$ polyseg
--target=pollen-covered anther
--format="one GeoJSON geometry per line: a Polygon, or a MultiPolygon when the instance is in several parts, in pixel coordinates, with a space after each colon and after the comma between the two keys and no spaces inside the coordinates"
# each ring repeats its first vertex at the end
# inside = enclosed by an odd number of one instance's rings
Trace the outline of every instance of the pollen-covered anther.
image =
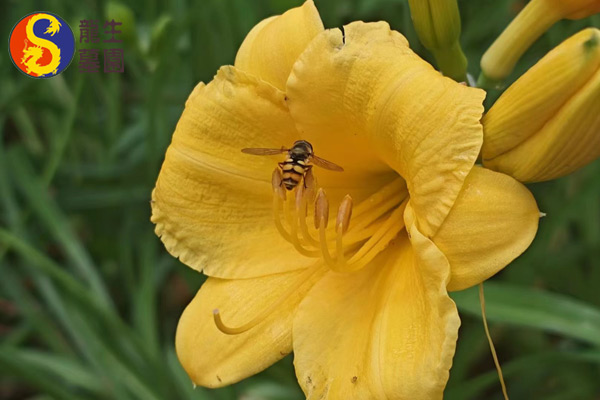
{"type": "Polygon", "coordinates": [[[404,227],[402,215],[407,199],[406,187],[400,182],[393,182],[363,201],[355,209],[352,198],[348,193],[342,200],[338,208],[335,224],[333,228],[334,237],[328,237],[329,201],[324,189],[319,188],[314,201],[314,224],[316,231],[315,237],[307,225],[308,201],[312,201],[316,183],[309,169],[302,182],[296,186],[293,200],[283,200],[284,196],[280,196],[279,189],[286,191],[280,184],[282,176],[279,171],[273,173],[273,185],[274,193],[273,200],[275,224],[284,239],[293,245],[296,251],[307,257],[321,258],[328,267],[337,272],[351,272],[362,268],[374,259],[404,227]],[[350,227],[353,214],[357,215],[356,221],[350,227]],[[282,209],[286,214],[282,222],[281,213],[282,209]]]}
{"type": "Polygon", "coordinates": [[[353,201],[351,195],[346,195],[339,206],[338,211],[336,222],[336,231],[341,231],[342,234],[347,232],[352,214],[353,201]]]}
{"type": "Polygon", "coordinates": [[[316,229],[327,228],[329,215],[329,203],[325,192],[322,188],[318,191],[315,203],[314,225],[316,229]]]}

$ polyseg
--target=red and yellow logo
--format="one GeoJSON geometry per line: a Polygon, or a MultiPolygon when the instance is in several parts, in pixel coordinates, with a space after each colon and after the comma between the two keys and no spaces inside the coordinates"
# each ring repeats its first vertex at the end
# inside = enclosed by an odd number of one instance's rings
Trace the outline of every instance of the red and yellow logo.
{"type": "Polygon", "coordinates": [[[57,15],[44,12],[36,12],[24,17],[16,24],[11,33],[9,41],[10,55],[15,66],[27,75],[38,78],[47,78],[55,76],[68,67],[74,55],[75,49],[75,39],[72,31],[67,23],[57,15]]]}

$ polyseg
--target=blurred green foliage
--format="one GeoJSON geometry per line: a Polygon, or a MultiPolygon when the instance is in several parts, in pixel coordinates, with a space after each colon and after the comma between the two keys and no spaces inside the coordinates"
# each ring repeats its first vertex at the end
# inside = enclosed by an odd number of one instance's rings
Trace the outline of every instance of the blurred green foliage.
{"type": "MultiPolygon", "coordinates": [[[[0,399],[145,399],[239,399],[252,400],[301,399],[290,357],[251,379],[221,390],[194,389],[176,359],[172,342],[178,316],[204,279],[166,253],[149,223],[149,197],[165,151],[187,96],[198,81],[209,81],[220,65],[231,63],[246,33],[261,19],[300,4],[302,0],[176,0],[169,2],[132,0],[119,2],[60,0],[5,0],[0,18],[4,38],[23,15],[42,9],[62,15],[77,33],[80,19],[114,19],[124,21],[125,75],[79,74],[76,58],[68,70],[51,80],[28,79],[11,65],[6,51],[0,52],[0,314],[0,399]]],[[[531,186],[541,210],[547,213],[533,246],[512,265],[487,284],[488,315],[512,399],[583,400],[600,399],[600,165],[598,161],[568,178],[531,186]]],[[[480,319],[477,292],[470,290],[453,295],[464,317],[446,399],[501,399],[500,389],[480,319]]],[[[506,0],[460,1],[463,24],[462,41],[472,76],[478,75],[478,59],[525,2],[506,0]]],[[[417,41],[405,0],[316,0],[326,27],[336,27],[353,20],[385,20],[408,37],[413,48],[426,59],[432,59],[417,41]]],[[[541,38],[520,62],[512,81],[562,39],[588,25],[600,26],[600,15],[581,21],[562,21],[541,38]]],[[[486,104],[491,104],[500,92],[490,92],[486,104]]]]}

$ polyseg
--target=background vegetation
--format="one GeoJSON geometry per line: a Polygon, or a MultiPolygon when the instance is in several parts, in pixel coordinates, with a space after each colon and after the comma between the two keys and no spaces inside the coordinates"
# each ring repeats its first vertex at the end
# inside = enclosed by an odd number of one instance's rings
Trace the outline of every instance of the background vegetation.
{"type": "MultiPolygon", "coordinates": [[[[52,11],[67,19],[76,33],[80,19],[114,19],[124,22],[125,75],[82,74],[77,71],[77,56],[69,69],[55,79],[32,80],[15,69],[5,51],[0,52],[0,349],[0,399],[89,399],[150,400],[303,399],[295,380],[291,356],[261,374],[221,390],[194,389],[176,359],[172,341],[178,316],[204,279],[167,254],[149,223],[149,199],[162,159],[187,96],[197,81],[209,81],[220,65],[232,63],[239,44],[253,25],[263,18],[300,4],[302,0],[134,0],[112,3],[96,0],[4,0],[0,19],[3,38],[23,15],[38,10],[52,11]]],[[[532,186],[541,210],[547,213],[533,246],[510,267],[486,284],[488,315],[512,399],[585,400],[600,398],[600,162],[596,162],[570,177],[532,186]]],[[[470,290],[454,294],[464,321],[445,399],[501,399],[501,394],[481,322],[476,292],[470,290]]],[[[470,61],[470,73],[478,75],[478,59],[525,2],[506,0],[460,1],[463,24],[463,45],[470,61]]],[[[353,20],[385,20],[408,37],[413,48],[428,59],[413,30],[406,0],[315,0],[327,27],[336,27],[353,20]]],[[[600,15],[583,21],[563,21],[537,42],[520,63],[513,79],[566,37],[588,25],[600,26],[600,15]]],[[[488,97],[489,104],[499,93],[493,92],[488,97]]]]}

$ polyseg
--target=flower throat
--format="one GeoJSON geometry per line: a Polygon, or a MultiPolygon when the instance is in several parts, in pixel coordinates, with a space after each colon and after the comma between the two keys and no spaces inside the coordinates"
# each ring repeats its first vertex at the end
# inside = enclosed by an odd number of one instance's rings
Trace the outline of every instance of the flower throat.
{"type": "Polygon", "coordinates": [[[248,322],[238,327],[230,327],[223,323],[219,310],[214,310],[214,320],[218,329],[227,334],[240,334],[259,324],[315,274],[327,268],[336,272],[349,273],[363,268],[375,258],[404,228],[403,214],[408,200],[408,193],[403,179],[398,177],[354,207],[352,197],[347,194],[339,205],[334,227],[329,225],[329,201],[323,188],[318,188],[311,168],[306,171],[303,181],[288,192],[285,187],[284,172],[278,168],[273,171],[272,178],[274,224],[283,238],[294,246],[295,250],[303,256],[317,259],[314,265],[306,269],[274,303],[248,322]],[[313,228],[307,221],[309,213],[309,203],[313,203],[313,228]]]}

